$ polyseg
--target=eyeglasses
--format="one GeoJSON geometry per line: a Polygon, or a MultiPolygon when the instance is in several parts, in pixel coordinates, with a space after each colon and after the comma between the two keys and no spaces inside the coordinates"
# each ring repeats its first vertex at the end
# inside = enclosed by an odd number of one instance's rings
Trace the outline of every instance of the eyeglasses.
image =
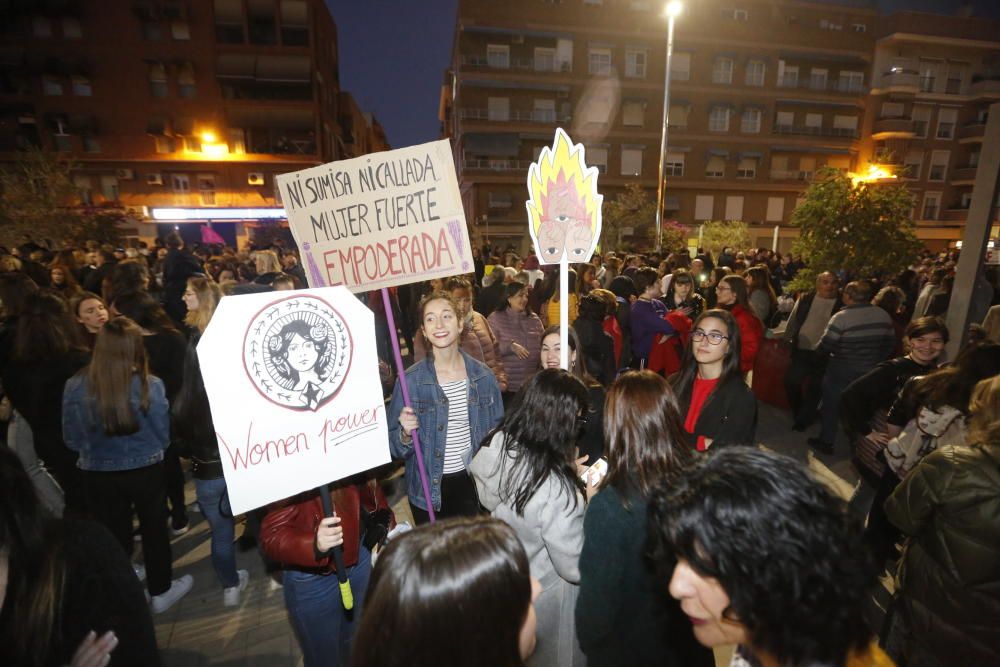
{"type": "Polygon", "coordinates": [[[731,288],[727,286],[723,285],[720,285],[716,287],[716,292],[729,291],[731,291],[731,288]]]}
{"type": "Polygon", "coordinates": [[[721,344],[723,340],[729,340],[729,336],[723,335],[717,332],[706,332],[700,329],[696,329],[691,335],[691,339],[695,342],[699,342],[707,338],[710,345],[716,346],[721,344]]]}

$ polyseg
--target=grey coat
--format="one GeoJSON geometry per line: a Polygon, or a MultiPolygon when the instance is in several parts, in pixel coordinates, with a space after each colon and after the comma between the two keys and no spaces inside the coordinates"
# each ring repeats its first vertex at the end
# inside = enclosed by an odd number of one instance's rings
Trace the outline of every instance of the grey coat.
{"type": "Polygon", "coordinates": [[[516,458],[503,450],[503,433],[497,432],[488,445],[482,447],[473,459],[469,469],[475,481],[481,504],[491,511],[492,516],[509,524],[515,530],[529,557],[531,575],[540,582],[542,591],[534,603],[538,621],[536,650],[528,662],[529,667],[572,667],[585,665],[585,660],[576,638],[574,614],[580,576],[578,562],[583,543],[583,527],[586,504],[582,494],[577,494],[575,507],[563,485],[551,478],[547,479],[527,503],[523,516],[517,516],[512,501],[501,498],[502,483],[510,473],[516,458]]]}

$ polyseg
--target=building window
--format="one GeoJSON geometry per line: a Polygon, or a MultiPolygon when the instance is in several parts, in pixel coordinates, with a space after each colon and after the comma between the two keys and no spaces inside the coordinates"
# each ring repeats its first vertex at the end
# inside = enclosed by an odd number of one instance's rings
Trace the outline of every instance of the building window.
{"type": "Polygon", "coordinates": [[[919,86],[921,92],[936,92],[936,82],[940,76],[943,68],[943,62],[938,60],[920,59],[919,64],[919,86]]]}
{"type": "Polygon", "coordinates": [[[733,58],[721,57],[715,60],[713,64],[712,75],[712,83],[719,84],[731,84],[733,71],[733,58]]]}
{"type": "Polygon", "coordinates": [[[71,151],[73,147],[72,142],[72,136],[62,132],[60,132],[53,135],[55,150],[59,152],[67,152],[71,151]]]}
{"type": "Polygon", "coordinates": [[[172,174],[170,180],[172,191],[178,194],[189,194],[191,187],[189,174],[172,174]]]}
{"type": "Polygon", "coordinates": [[[904,106],[902,103],[892,102],[884,102],[882,105],[880,118],[887,119],[902,118],[904,114],[904,106]]]}
{"type": "Polygon", "coordinates": [[[781,222],[783,219],[783,211],[785,201],[783,197],[769,197],[767,201],[767,206],[765,220],[768,222],[781,222]]]}
{"type": "Polygon", "coordinates": [[[82,31],[80,22],[76,18],[70,17],[64,17],[62,20],[62,31],[64,38],[71,39],[78,39],[82,38],[82,31]]]}
{"type": "Polygon", "coordinates": [[[512,197],[510,193],[491,192],[488,192],[488,208],[501,208],[508,209],[512,207],[512,197]]]}
{"type": "Polygon", "coordinates": [[[944,181],[946,178],[948,166],[950,159],[950,151],[933,151],[931,155],[928,178],[929,181],[944,181]]]}
{"type": "Polygon", "coordinates": [[[189,99],[196,97],[196,87],[193,63],[189,61],[184,63],[179,67],[178,74],[178,93],[180,97],[189,99]]]}
{"type": "Polygon", "coordinates": [[[812,157],[803,157],[799,159],[799,179],[805,181],[811,180],[815,171],[816,165],[816,159],[812,157]]]}
{"type": "Polygon", "coordinates": [[[838,87],[841,92],[862,92],[864,88],[864,73],[855,71],[840,71],[839,76],[838,87]]]}
{"type": "MultiPolygon", "coordinates": [[[[603,174],[607,173],[607,164],[608,150],[604,147],[596,147],[586,146],[586,156],[588,166],[594,166],[598,168],[599,173],[603,174]]],[[[538,156],[535,157],[537,162],[538,156]]]]}
{"type": "Polygon", "coordinates": [[[677,81],[688,81],[690,78],[691,54],[684,52],[672,53],[671,68],[671,78],[677,81]]]}
{"type": "Polygon", "coordinates": [[[794,126],[794,112],[786,111],[777,111],[775,119],[775,131],[777,132],[788,131],[794,126]]]}
{"type": "Polygon", "coordinates": [[[588,71],[590,75],[607,76],[611,74],[612,57],[610,48],[592,48],[588,52],[588,71]]]}
{"type": "Polygon", "coordinates": [[[783,155],[773,155],[771,159],[771,179],[785,179],[789,177],[788,161],[788,157],[783,155]]]}
{"type": "Polygon", "coordinates": [[[493,121],[505,121],[509,120],[509,98],[503,97],[488,97],[488,120],[493,121]]]}
{"type": "Polygon", "coordinates": [[[756,178],[757,159],[752,157],[740,158],[737,168],[736,177],[740,179],[752,179],[756,178]]]}
{"type": "Polygon", "coordinates": [[[864,33],[868,30],[866,24],[854,23],[851,27],[853,32],[860,33],[864,33]]]}
{"type": "Polygon", "coordinates": [[[809,87],[814,90],[825,90],[827,86],[828,76],[828,70],[820,68],[812,68],[810,74],[809,87]]]}
{"type": "Polygon", "coordinates": [[[183,150],[186,152],[202,152],[202,143],[200,137],[190,136],[182,136],[183,150]]]}
{"type": "Polygon", "coordinates": [[[36,16],[32,18],[32,32],[35,37],[52,37],[52,24],[49,18],[42,16],[36,16]]]}
{"type": "Polygon", "coordinates": [[[639,127],[643,126],[644,122],[645,102],[641,101],[634,100],[623,103],[623,125],[633,127],[639,127]]]}
{"type": "Polygon", "coordinates": [[[534,49],[534,69],[537,71],[547,72],[556,71],[556,50],[551,48],[543,48],[539,47],[534,49]]]}
{"type": "Polygon", "coordinates": [[[92,89],[90,81],[85,77],[76,75],[72,77],[71,82],[73,94],[77,96],[92,96],[92,89]]]}
{"type": "Polygon", "coordinates": [[[921,138],[926,138],[928,133],[929,123],[932,111],[930,107],[922,106],[914,106],[912,110],[912,118],[914,125],[915,136],[921,138]]]}
{"type": "Polygon", "coordinates": [[[149,64],[149,82],[151,95],[156,98],[165,98],[168,92],[165,66],[162,63],[157,62],[149,64]]]}
{"type": "Polygon", "coordinates": [[[980,152],[976,151],[972,151],[974,152],[970,152],[967,165],[970,167],[977,167],[979,163],[980,156],[980,152]]]}
{"type": "Polygon", "coordinates": [[[160,23],[154,20],[144,20],[141,25],[141,30],[143,38],[150,41],[160,40],[162,37],[162,31],[160,23]]]}
{"type": "Polygon", "coordinates": [[[843,25],[838,23],[833,22],[826,19],[822,19],[819,23],[820,29],[835,31],[840,31],[843,29],[843,25]]]}
{"type": "Polygon", "coordinates": [[[745,75],[745,84],[753,86],[763,86],[764,84],[766,66],[763,61],[752,60],[747,63],[745,75]]]}
{"type": "Polygon", "coordinates": [[[742,111],[741,126],[741,132],[746,133],[759,133],[761,128],[761,121],[762,113],[760,109],[756,108],[747,108],[742,111]]]}
{"type": "Polygon", "coordinates": [[[61,79],[57,77],[47,75],[42,78],[43,95],[54,96],[63,95],[64,92],[63,87],[63,83],[61,79]]]}
{"type": "Polygon", "coordinates": [[[938,120],[936,136],[937,139],[953,139],[954,136],[958,110],[954,108],[940,108],[938,114],[938,120]]]}
{"type": "Polygon", "coordinates": [[[925,194],[921,218],[924,220],[937,220],[939,215],[941,193],[935,192],[929,192],[925,194]]]}
{"type": "Polygon", "coordinates": [[[215,205],[215,194],[216,187],[215,176],[212,174],[199,174],[197,177],[198,189],[202,205],[215,205]]]}
{"type": "Polygon", "coordinates": [[[683,177],[684,173],[684,169],[685,157],[683,153],[673,153],[667,152],[665,160],[665,176],[683,177]]]}
{"type": "Polygon", "coordinates": [[[807,113],[805,117],[805,127],[809,129],[811,134],[818,134],[823,125],[823,116],[819,113],[807,113]]]}
{"type": "Polygon", "coordinates": [[[183,41],[191,40],[190,26],[186,21],[171,21],[171,35],[174,40],[183,41]]]}
{"type": "Polygon", "coordinates": [[[101,147],[100,142],[94,135],[84,135],[82,138],[83,147],[85,152],[90,153],[97,153],[101,152],[101,147]]]}
{"type": "Polygon", "coordinates": [[[722,13],[724,17],[736,21],[747,22],[749,17],[749,12],[745,9],[723,9],[722,13]]]}
{"type": "Polygon", "coordinates": [[[90,176],[78,176],[73,177],[73,182],[79,196],[82,204],[89,206],[93,204],[92,189],[92,182],[90,176]]]}
{"type": "Polygon", "coordinates": [[[744,196],[727,196],[726,199],[724,220],[743,220],[743,212],[744,196]]]}
{"type": "Polygon", "coordinates": [[[504,69],[509,69],[510,65],[509,45],[497,45],[491,44],[487,46],[487,63],[489,67],[504,69]]]}
{"type": "Polygon", "coordinates": [[[970,208],[972,199],[972,192],[966,191],[961,194],[959,207],[962,209],[966,209],[970,208]]]}
{"type": "Polygon", "coordinates": [[[155,136],[154,138],[156,154],[165,154],[175,152],[175,143],[173,137],[159,136],[155,136]]]}
{"type": "Polygon", "coordinates": [[[798,87],[798,82],[799,70],[798,66],[786,66],[782,63],[779,72],[778,83],[779,87],[798,87]]]}
{"type": "Polygon", "coordinates": [[[730,108],[722,106],[716,106],[711,109],[709,119],[709,130],[715,132],[725,132],[729,130],[729,126],[730,108]]]}
{"type": "Polygon", "coordinates": [[[119,185],[117,177],[112,175],[102,175],[100,179],[102,195],[106,201],[118,201],[120,197],[119,185]]]}
{"type": "Polygon", "coordinates": [[[709,178],[724,178],[725,174],[725,157],[718,155],[710,155],[706,164],[705,176],[709,178]]]}
{"type": "Polygon", "coordinates": [[[633,49],[626,50],[626,68],[625,73],[627,77],[634,78],[645,78],[646,72],[647,54],[645,50],[633,49]]]}
{"type": "Polygon", "coordinates": [[[535,99],[533,103],[532,120],[536,122],[554,123],[556,119],[555,101],[547,99],[535,99]]]}
{"type": "Polygon", "coordinates": [[[853,137],[857,136],[857,132],[858,116],[853,116],[835,115],[833,121],[833,127],[836,135],[853,137]]]}
{"type": "Polygon", "coordinates": [[[621,175],[634,176],[640,176],[642,172],[642,164],[643,150],[640,148],[623,146],[621,152],[621,175]]]}
{"type": "Polygon", "coordinates": [[[678,105],[677,106],[671,105],[669,111],[669,127],[672,128],[685,129],[688,123],[689,107],[678,105]]]}
{"type": "Polygon", "coordinates": [[[714,196],[710,195],[696,195],[695,202],[695,214],[694,216],[696,220],[712,220],[714,213],[714,196]]]}

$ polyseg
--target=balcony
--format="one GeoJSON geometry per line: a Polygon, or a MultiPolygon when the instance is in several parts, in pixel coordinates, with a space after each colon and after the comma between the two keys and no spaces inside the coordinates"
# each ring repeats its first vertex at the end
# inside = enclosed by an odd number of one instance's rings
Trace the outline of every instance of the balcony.
{"type": "Polygon", "coordinates": [[[782,77],[777,79],[777,87],[787,89],[796,89],[820,92],[833,92],[857,95],[862,95],[868,90],[862,82],[852,79],[836,80],[803,78],[795,77],[782,77]]]}
{"type": "Polygon", "coordinates": [[[460,64],[467,67],[484,68],[494,70],[502,70],[532,71],[542,73],[568,73],[572,71],[571,62],[562,62],[549,58],[542,59],[526,58],[490,58],[486,56],[464,55],[460,57],[460,64]]]}
{"type": "Polygon", "coordinates": [[[878,118],[873,124],[872,138],[876,140],[882,140],[892,138],[911,138],[915,136],[915,128],[914,123],[911,119],[896,117],[878,118]]]}
{"type": "Polygon", "coordinates": [[[999,74],[984,76],[973,76],[972,82],[969,89],[969,93],[978,98],[989,97],[996,98],[1000,97],[1000,76],[999,74]]]}
{"type": "Polygon", "coordinates": [[[531,161],[499,158],[492,158],[490,159],[469,159],[463,160],[462,166],[464,170],[474,170],[500,172],[515,172],[520,171],[527,172],[531,165],[531,161]]]}
{"type": "Polygon", "coordinates": [[[882,74],[879,86],[872,92],[883,93],[902,93],[915,94],[919,89],[919,73],[913,70],[899,69],[895,69],[882,74]]]}
{"type": "Polygon", "coordinates": [[[954,203],[944,210],[939,218],[943,221],[948,222],[956,222],[965,221],[968,215],[969,206],[961,203],[954,203]]]}
{"type": "Polygon", "coordinates": [[[813,172],[809,171],[789,170],[778,170],[772,169],[770,172],[770,180],[777,180],[807,182],[811,180],[813,176],[813,172]]]}
{"type": "Polygon", "coordinates": [[[985,122],[973,121],[962,126],[958,132],[958,137],[959,143],[965,144],[972,143],[982,143],[985,132],[985,122]]]}
{"type": "MultiPolygon", "coordinates": [[[[512,110],[505,113],[497,112],[490,113],[489,109],[477,108],[464,108],[459,110],[459,117],[463,120],[498,122],[515,122],[545,124],[555,124],[558,119],[555,110],[547,109],[537,109],[529,111],[512,110]]],[[[570,117],[566,116],[560,120],[569,121],[570,117]]]]}
{"type": "Polygon", "coordinates": [[[953,168],[950,181],[952,185],[974,185],[977,168],[975,165],[966,165],[953,168]]]}
{"type": "Polygon", "coordinates": [[[858,137],[858,131],[852,128],[819,127],[796,125],[775,125],[772,131],[774,134],[785,135],[795,135],[812,136],[835,137],[853,139],[858,137]]]}

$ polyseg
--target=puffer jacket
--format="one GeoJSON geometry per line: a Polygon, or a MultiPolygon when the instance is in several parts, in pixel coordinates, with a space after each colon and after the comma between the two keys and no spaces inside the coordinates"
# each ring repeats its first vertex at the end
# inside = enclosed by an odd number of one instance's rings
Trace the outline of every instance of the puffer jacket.
{"type": "MultiPolygon", "coordinates": [[[[499,355],[499,342],[486,318],[481,314],[475,311],[471,311],[465,320],[460,342],[462,350],[472,357],[484,363],[493,371],[501,391],[507,391],[507,374],[499,355]]],[[[420,361],[426,357],[426,345],[422,335],[415,335],[414,340],[414,361],[420,361]]]]}
{"type": "Polygon", "coordinates": [[[529,313],[518,313],[509,308],[502,311],[495,311],[488,317],[488,321],[498,340],[500,356],[507,374],[508,385],[507,392],[516,393],[526,381],[538,370],[543,329],[541,320],[536,315],[529,313]],[[518,357],[511,345],[516,342],[526,348],[529,354],[524,360],[518,357]]]}
{"type": "Polygon", "coordinates": [[[932,656],[942,665],[1000,665],[1000,520],[1000,451],[994,446],[946,446],[926,456],[897,488],[885,504],[886,515],[909,539],[899,573],[900,610],[912,636],[914,655],[932,656]]]}

